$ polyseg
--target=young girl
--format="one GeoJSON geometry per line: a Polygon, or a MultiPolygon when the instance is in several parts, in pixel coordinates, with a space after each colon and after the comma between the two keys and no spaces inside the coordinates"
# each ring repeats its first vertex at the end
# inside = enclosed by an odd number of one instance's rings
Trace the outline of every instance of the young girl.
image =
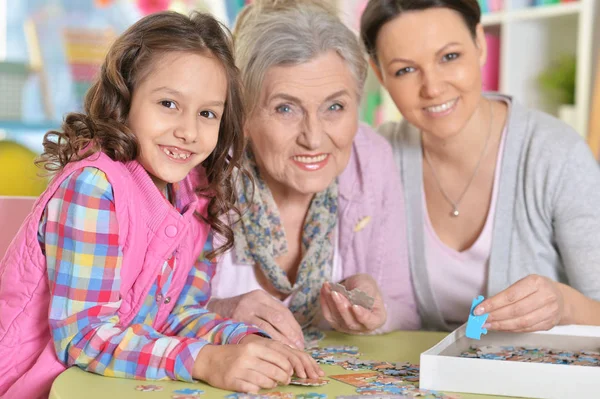
{"type": "Polygon", "coordinates": [[[211,228],[226,241],[212,256],[232,247],[232,231],[218,219],[232,208],[232,169],[237,168],[243,144],[240,89],[229,37],[219,23],[208,15],[196,14],[189,18],[175,13],[159,13],[140,20],[115,41],[106,58],[99,77],[86,96],[85,114],[68,114],[60,132],[48,132],[41,160],[49,170],[58,172],[30,213],[0,264],[0,396],[5,399],[47,397],[52,380],[70,365],[107,376],[142,379],[203,380],[219,388],[249,392],[287,382],[294,371],[301,377],[317,377],[323,373],[308,355],[266,338],[256,328],[209,313],[203,306],[208,300],[212,267],[197,260],[211,228]]]}

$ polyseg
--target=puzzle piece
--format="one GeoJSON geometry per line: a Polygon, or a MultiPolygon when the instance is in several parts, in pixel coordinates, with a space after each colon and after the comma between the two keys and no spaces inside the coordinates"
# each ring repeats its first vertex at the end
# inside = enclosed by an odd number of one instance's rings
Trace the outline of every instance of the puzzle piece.
{"type": "Polygon", "coordinates": [[[155,384],[150,384],[148,385],[139,385],[134,388],[138,391],[147,392],[159,392],[163,390],[164,388],[165,387],[154,385],[155,384]]]}
{"type": "Polygon", "coordinates": [[[321,386],[325,385],[329,383],[329,380],[318,378],[310,379],[312,378],[299,378],[295,376],[291,378],[290,385],[311,386],[321,386]]]}
{"type": "Polygon", "coordinates": [[[481,338],[481,334],[487,334],[487,329],[481,327],[486,323],[486,321],[489,315],[490,314],[486,313],[480,316],[473,315],[474,310],[485,298],[481,295],[474,299],[473,298],[472,304],[469,315],[466,328],[466,335],[468,338],[480,340],[481,338]]]}
{"type": "Polygon", "coordinates": [[[173,393],[178,395],[197,396],[205,393],[203,392],[205,391],[198,389],[194,389],[186,388],[184,389],[180,389],[173,391],[173,393]]]}
{"type": "Polygon", "coordinates": [[[374,298],[362,291],[356,288],[348,291],[344,285],[337,283],[330,283],[330,286],[333,291],[337,292],[345,297],[349,300],[352,305],[356,305],[361,306],[369,310],[372,310],[374,303],[374,298]]]}
{"type": "Polygon", "coordinates": [[[309,393],[304,393],[296,394],[295,399],[326,399],[328,395],[320,393],[315,393],[311,392],[309,393]]]}

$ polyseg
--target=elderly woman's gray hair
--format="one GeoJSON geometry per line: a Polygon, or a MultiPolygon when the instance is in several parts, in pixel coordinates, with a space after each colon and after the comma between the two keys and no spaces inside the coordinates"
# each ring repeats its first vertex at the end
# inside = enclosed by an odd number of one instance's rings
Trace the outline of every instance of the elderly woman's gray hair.
{"type": "Polygon", "coordinates": [[[271,66],[296,65],[308,62],[329,51],[335,51],[347,64],[356,81],[357,98],[360,99],[367,73],[367,63],[365,54],[357,37],[336,15],[334,9],[327,6],[324,1],[304,0],[256,0],[240,13],[234,30],[235,42],[236,62],[241,72],[245,90],[245,111],[251,114],[258,103],[265,74],[271,66]]]}

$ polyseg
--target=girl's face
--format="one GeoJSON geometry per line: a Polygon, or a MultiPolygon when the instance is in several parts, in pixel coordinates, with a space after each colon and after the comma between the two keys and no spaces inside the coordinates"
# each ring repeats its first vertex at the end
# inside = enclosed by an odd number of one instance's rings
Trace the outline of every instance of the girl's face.
{"type": "Polygon", "coordinates": [[[480,102],[482,85],[480,68],[485,64],[486,50],[483,28],[479,25],[474,39],[460,14],[452,10],[444,8],[435,8],[426,10],[407,12],[385,24],[379,32],[376,45],[379,66],[374,68],[380,80],[390,94],[398,109],[407,120],[419,129],[443,139],[456,135],[462,130],[476,110],[480,102]]]}
{"type": "Polygon", "coordinates": [[[183,180],[191,170],[205,160],[215,148],[219,134],[220,122],[223,115],[227,92],[227,80],[224,68],[217,59],[199,54],[172,52],[163,55],[153,64],[152,69],[134,89],[127,125],[138,138],[140,152],[137,159],[150,175],[159,189],[163,190],[168,183],[174,183],[183,180]]]}

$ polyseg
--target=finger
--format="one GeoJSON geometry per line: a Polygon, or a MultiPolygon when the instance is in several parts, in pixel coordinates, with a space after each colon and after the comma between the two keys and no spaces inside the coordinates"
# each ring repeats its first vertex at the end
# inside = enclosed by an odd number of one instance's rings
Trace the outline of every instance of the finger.
{"type": "Polygon", "coordinates": [[[332,328],[336,330],[341,331],[341,327],[338,320],[342,320],[340,316],[333,298],[333,291],[329,290],[329,292],[325,295],[321,297],[326,304],[327,311],[323,310],[323,315],[327,321],[328,321],[332,328]]]}
{"type": "Polygon", "coordinates": [[[325,374],[316,362],[311,356],[306,353],[302,352],[298,352],[299,359],[302,363],[308,378],[318,378],[325,374]]]}
{"type": "Polygon", "coordinates": [[[506,320],[494,321],[490,323],[486,323],[483,327],[491,330],[504,331],[514,331],[527,329],[552,316],[558,311],[558,303],[555,308],[554,304],[552,305],[543,307],[525,315],[519,317],[506,320]]]}
{"type": "Polygon", "coordinates": [[[325,286],[326,282],[321,289],[320,300],[322,314],[325,319],[332,325],[333,317],[330,304],[331,288],[327,289],[325,286]]]}
{"type": "Polygon", "coordinates": [[[514,331],[517,332],[524,333],[526,332],[530,332],[543,331],[548,330],[552,328],[556,325],[554,317],[550,317],[532,326],[525,329],[519,330],[514,331]]]}
{"type": "Polygon", "coordinates": [[[253,385],[257,386],[261,388],[268,389],[275,388],[278,384],[277,379],[271,377],[262,371],[262,370],[267,368],[268,364],[264,362],[255,362],[254,364],[262,367],[255,367],[260,369],[259,370],[253,369],[246,369],[242,377],[243,380],[253,385]]]}
{"type": "Polygon", "coordinates": [[[290,348],[285,348],[288,352],[288,358],[290,361],[296,375],[301,378],[317,378],[321,375],[319,372],[320,369],[316,363],[316,361],[309,355],[307,353],[290,348]]]}
{"type": "Polygon", "coordinates": [[[270,301],[266,303],[261,303],[261,307],[255,310],[255,315],[260,319],[265,321],[276,330],[279,336],[283,336],[287,339],[281,341],[283,342],[297,347],[300,349],[304,349],[304,340],[301,326],[299,324],[289,309],[273,298],[270,298],[270,301]]]}
{"type": "Polygon", "coordinates": [[[348,300],[337,292],[334,292],[332,296],[335,303],[337,311],[341,318],[341,322],[345,329],[352,331],[359,331],[361,327],[354,317],[352,312],[350,309],[352,306],[348,300]]]}
{"type": "Polygon", "coordinates": [[[540,295],[540,292],[536,292],[516,302],[498,309],[490,313],[488,317],[487,322],[506,320],[514,319],[528,314],[538,309],[551,304],[556,299],[548,296],[540,295]]]}
{"type": "Polygon", "coordinates": [[[485,300],[475,308],[473,313],[476,315],[481,315],[485,313],[489,313],[514,303],[528,296],[537,290],[533,276],[529,276],[518,281],[503,291],[492,297],[485,300]]]}
{"type": "Polygon", "coordinates": [[[357,305],[353,305],[351,308],[354,318],[361,327],[360,329],[363,331],[370,331],[378,327],[379,322],[377,317],[374,312],[367,309],[361,306],[357,305]]]}
{"type": "Polygon", "coordinates": [[[225,389],[231,389],[238,392],[251,393],[252,393],[256,394],[261,388],[255,384],[252,383],[244,380],[238,379],[237,379],[231,388],[229,387],[225,387],[225,389]]]}
{"type": "Polygon", "coordinates": [[[296,346],[296,342],[291,340],[286,336],[281,334],[276,328],[267,321],[263,319],[257,318],[252,319],[252,323],[265,332],[273,339],[275,340],[291,346],[296,346]]]}
{"type": "Polygon", "coordinates": [[[284,384],[288,384],[290,377],[290,373],[278,366],[270,362],[262,360],[254,361],[249,366],[249,370],[252,370],[275,382],[275,386],[279,383],[284,384]]]}
{"type": "Polygon", "coordinates": [[[293,369],[287,357],[280,349],[282,347],[287,347],[279,342],[267,340],[265,344],[260,344],[252,346],[252,351],[253,355],[264,361],[268,362],[278,367],[282,370],[289,376],[291,376],[293,372],[293,369]]]}
{"type": "Polygon", "coordinates": [[[288,353],[288,358],[293,368],[295,375],[301,378],[308,378],[307,371],[303,362],[300,356],[291,348],[287,348],[289,352],[288,353]]]}

